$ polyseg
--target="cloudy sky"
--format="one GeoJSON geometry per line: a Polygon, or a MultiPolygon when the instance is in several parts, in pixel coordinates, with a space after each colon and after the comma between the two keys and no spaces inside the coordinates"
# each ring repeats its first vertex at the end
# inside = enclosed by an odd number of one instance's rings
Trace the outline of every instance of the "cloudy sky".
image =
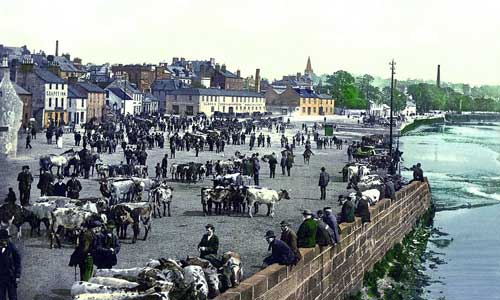
{"type": "Polygon", "coordinates": [[[241,69],[243,76],[252,75],[257,67],[265,77],[271,79],[304,71],[307,57],[311,56],[313,68],[316,74],[330,73],[342,69],[358,74],[368,73],[384,77],[389,77],[389,62],[393,57],[397,63],[397,79],[412,78],[435,79],[436,65],[442,64],[442,80],[475,84],[500,84],[500,20],[497,16],[500,10],[500,1],[414,0],[301,0],[84,0],[0,0],[0,43],[11,46],[27,45],[31,51],[41,49],[53,54],[57,38],[60,42],[60,52],[69,52],[87,62],[135,63],[169,61],[174,56],[196,59],[215,57],[217,62],[224,63],[232,70],[241,69]]]}

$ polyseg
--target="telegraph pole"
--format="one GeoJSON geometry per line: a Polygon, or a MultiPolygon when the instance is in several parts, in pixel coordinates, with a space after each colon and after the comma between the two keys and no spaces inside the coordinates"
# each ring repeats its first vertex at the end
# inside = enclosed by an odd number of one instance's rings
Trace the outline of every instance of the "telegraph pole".
{"type": "Polygon", "coordinates": [[[394,170],[393,161],[392,163],[393,155],[393,108],[394,88],[394,84],[395,66],[396,64],[393,59],[390,63],[391,69],[391,76],[390,107],[390,136],[389,155],[391,159],[391,163],[389,172],[393,175],[394,170]]]}

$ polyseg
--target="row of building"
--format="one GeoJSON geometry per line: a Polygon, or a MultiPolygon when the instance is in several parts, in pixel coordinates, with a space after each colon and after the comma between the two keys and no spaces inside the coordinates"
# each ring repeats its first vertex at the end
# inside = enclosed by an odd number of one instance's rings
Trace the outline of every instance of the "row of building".
{"type": "Polygon", "coordinates": [[[240,71],[232,72],[223,64],[216,63],[215,59],[190,61],[183,58],[173,58],[171,63],[160,63],[156,65],[83,65],[80,58],[71,59],[69,54],[59,55],[59,46],[57,41],[55,55],[46,55],[42,52],[33,54],[24,47],[5,47],[0,44],[0,52],[10,69],[10,78],[15,84],[16,90],[24,103],[23,118],[24,125],[34,122],[39,126],[46,127],[52,124],[82,124],[91,121],[100,122],[110,114],[136,115],[154,113],[188,115],[203,113],[210,116],[216,112],[231,113],[249,113],[270,111],[281,114],[316,115],[329,115],[334,113],[334,100],[327,95],[317,94],[313,89],[312,80],[313,72],[309,58],[304,75],[286,76],[270,84],[260,77],[260,70],[256,69],[255,76],[243,78],[240,71]]]}

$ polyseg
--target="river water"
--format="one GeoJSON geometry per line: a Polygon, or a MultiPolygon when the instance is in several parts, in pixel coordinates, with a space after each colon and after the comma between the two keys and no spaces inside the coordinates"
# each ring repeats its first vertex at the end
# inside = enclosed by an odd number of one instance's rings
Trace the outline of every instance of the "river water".
{"type": "MultiPolygon", "coordinates": [[[[431,186],[432,196],[438,210],[434,220],[435,233],[430,237],[426,252],[434,259],[428,259],[423,266],[423,272],[428,278],[428,285],[424,287],[424,299],[500,299],[500,205],[500,171],[500,123],[471,123],[459,125],[439,125],[428,127],[423,127],[400,139],[400,147],[404,152],[405,166],[410,167],[418,162],[422,164],[424,175],[428,177],[431,186]]],[[[403,172],[404,176],[411,177],[411,172],[403,172]]]]}

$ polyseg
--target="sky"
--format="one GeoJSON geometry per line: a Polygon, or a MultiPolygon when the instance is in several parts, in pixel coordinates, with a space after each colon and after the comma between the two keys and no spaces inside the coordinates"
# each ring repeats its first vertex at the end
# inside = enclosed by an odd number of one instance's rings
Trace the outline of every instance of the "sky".
{"type": "Polygon", "coordinates": [[[331,74],[338,70],[345,70],[355,74],[370,74],[386,78],[390,76],[389,61],[396,60],[396,78],[402,80],[410,78],[432,80],[436,78],[436,67],[440,63],[442,81],[474,84],[500,84],[500,19],[497,15],[500,10],[500,1],[428,0],[252,0],[0,0],[0,43],[9,46],[27,45],[30,50],[44,50],[48,55],[55,52],[55,40],[59,40],[60,52],[68,52],[74,57],[81,57],[84,63],[148,63],[171,62],[172,56],[195,60],[214,58],[233,72],[240,68],[243,77],[255,74],[255,69],[260,68],[263,77],[270,79],[305,71],[307,56],[310,56],[315,74],[331,74]]]}

